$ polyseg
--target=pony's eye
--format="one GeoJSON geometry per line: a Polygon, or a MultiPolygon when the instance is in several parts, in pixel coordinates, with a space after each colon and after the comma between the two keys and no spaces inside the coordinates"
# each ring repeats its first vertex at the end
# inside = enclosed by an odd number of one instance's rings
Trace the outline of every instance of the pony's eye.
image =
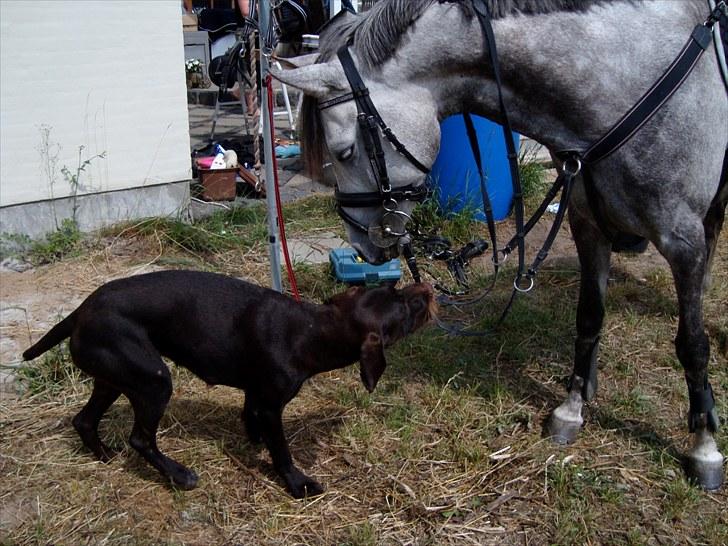
{"type": "Polygon", "coordinates": [[[343,162],[348,160],[352,158],[354,151],[354,146],[352,143],[352,145],[338,154],[338,159],[343,162]]]}

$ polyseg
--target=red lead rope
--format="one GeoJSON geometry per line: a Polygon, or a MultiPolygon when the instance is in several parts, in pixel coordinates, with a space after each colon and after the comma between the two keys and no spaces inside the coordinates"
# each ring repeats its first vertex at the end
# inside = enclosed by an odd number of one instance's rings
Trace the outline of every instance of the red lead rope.
{"type": "Polygon", "coordinates": [[[277,223],[280,235],[280,239],[291,289],[293,296],[297,301],[301,300],[287,245],[279,187],[279,183],[277,161],[275,151],[275,130],[274,126],[273,93],[272,78],[269,74],[266,79],[268,110],[269,121],[271,137],[272,159],[272,165],[277,215],[277,223]]]}

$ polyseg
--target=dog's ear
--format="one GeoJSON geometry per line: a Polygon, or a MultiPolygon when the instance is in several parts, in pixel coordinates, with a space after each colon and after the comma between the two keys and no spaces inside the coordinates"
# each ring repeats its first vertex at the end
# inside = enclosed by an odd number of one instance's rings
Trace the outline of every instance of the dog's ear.
{"type": "Polygon", "coordinates": [[[381,336],[373,332],[369,332],[361,347],[360,362],[360,375],[363,383],[368,392],[372,393],[386,367],[386,363],[381,336]]]}
{"type": "Polygon", "coordinates": [[[352,286],[345,291],[334,295],[324,302],[327,304],[332,304],[342,309],[349,309],[355,302],[366,290],[364,287],[358,286],[352,286]]]}

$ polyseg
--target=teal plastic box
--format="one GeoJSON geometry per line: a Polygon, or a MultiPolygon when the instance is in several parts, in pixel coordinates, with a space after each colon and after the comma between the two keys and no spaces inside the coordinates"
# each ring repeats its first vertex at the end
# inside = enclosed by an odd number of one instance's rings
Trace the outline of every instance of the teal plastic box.
{"type": "Polygon", "coordinates": [[[333,272],[337,279],[343,282],[351,284],[371,284],[396,283],[401,277],[400,259],[394,259],[380,265],[371,265],[362,260],[352,248],[338,248],[330,251],[329,257],[333,272]]]}

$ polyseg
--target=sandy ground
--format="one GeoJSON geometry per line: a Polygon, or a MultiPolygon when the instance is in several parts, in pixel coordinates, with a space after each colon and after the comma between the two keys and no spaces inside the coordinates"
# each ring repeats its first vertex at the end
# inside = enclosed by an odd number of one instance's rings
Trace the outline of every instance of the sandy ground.
{"type": "Polygon", "coordinates": [[[152,271],[161,268],[153,264],[154,258],[153,249],[145,248],[130,239],[109,240],[104,250],[93,252],[81,257],[20,272],[0,269],[0,367],[0,393],[7,396],[14,390],[11,385],[13,368],[22,362],[22,352],[53,325],[74,309],[97,287],[113,279],[152,271]]]}

